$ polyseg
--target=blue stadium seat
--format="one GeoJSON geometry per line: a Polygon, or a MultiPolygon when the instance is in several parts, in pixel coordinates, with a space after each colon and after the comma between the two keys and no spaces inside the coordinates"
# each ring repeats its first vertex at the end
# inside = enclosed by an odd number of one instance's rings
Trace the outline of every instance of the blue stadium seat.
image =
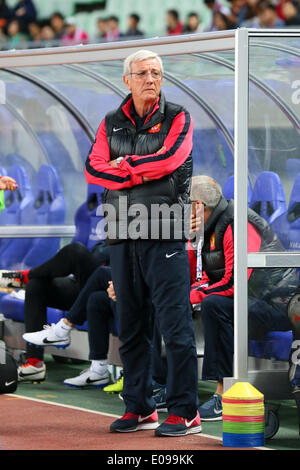
{"type": "MultiPolygon", "coordinates": [[[[233,175],[229,177],[225,183],[222,189],[223,194],[226,199],[234,199],[234,177],[233,175]]],[[[249,179],[248,182],[248,205],[249,205],[251,200],[252,194],[252,189],[249,179]]]]}
{"type": "MultiPolygon", "coordinates": [[[[91,248],[98,241],[102,239],[97,236],[96,227],[98,223],[103,217],[96,214],[97,208],[102,202],[103,187],[96,185],[88,185],[87,199],[79,208],[75,216],[76,234],[73,241],[79,241],[89,248],[91,248]]],[[[38,182],[38,187],[36,191],[35,205],[37,210],[40,210],[38,202],[49,203],[48,199],[49,197],[48,192],[50,192],[51,198],[55,199],[55,195],[61,195],[61,188],[58,180],[55,174],[51,171],[49,166],[47,170],[41,168],[37,178],[38,182]]],[[[0,298],[1,310],[5,317],[18,321],[24,322],[24,301],[19,299],[14,298],[7,294],[0,298]]],[[[58,322],[67,313],[59,309],[47,308],[47,321],[49,324],[58,322]]],[[[32,257],[36,264],[41,264],[40,242],[39,238],[30,251],[32,257]]],[[[41,223],[45,220],[46,214],[50,211],[41,204],[42,209],[37,223],[41,223]]],[[[87,321],[82,325],[75,325],[76,329],[83,331],[87,331],[88,326],[87,321]]],[[[112,331],[117,332],[117,327],[114,323],[112,331]]],[[[56,219],[52,215],[52,221],[55,219],[55,223],[58,223],[56,213],[56,219]]],[[[51,256],[47,247],[47,258],[51,256]]],[[[62,216],[62,212],[60,212],[60,217],[62,216]]]]}
{"type": "Polygon", "coordinates": [[[52,165],[59,173],[63,172],[74,171],[74,166],[70,155],[68,151],[61,141],[57,137],[56,135],[50,132],[39,132],[38,137],[48,156],[50,165],[52,165]]]}
{"type": "Polygon", "coordinates": [[[220,132],[219,133],[214,129],[194,129],[193,136],[193,149],[194,171],[194,175],[203,174],[213,177],[221,186],[233,172],[233,156],[225,140],[220,132]]]}
{"type": "Polygon", "coordinates": [[[97,185],[89,184],[88,187],[88,192],[86,201],[76,210],[75,218],[76,233],[73,242],[78,241],[82,243],[90,249],[99,241],[104,239],[104,234],[97,233],[97,226],[103,218],[98,208],[102,203],[102,195],[104,190],[103,187],[97,185]]]}
{"type": "MultiPolygon", "coordinates": [[[[65,202],[63,191],[59,178],[55,169],[49,165],[42,165],[39,170],[37,175],[34,201],[35,221],[35,225],[63,225],[65,221],[65,215],[66,211],[65,202]]],[[[42,238],[35,238],[31,247],[23,261],[24,267],[30,268],[44,262],[50,258],[59,250],[60,238],[40,237],[42,238]]]]}
{"type": "Polygon", "coordinates": [[[277,235],[285,247],[287,242],[286,239],[288,227],[287,226],[287,209],[285,196],[282,184],[277,173],[269,171],[264,171],[258,175],[253,188],[251,200],[249,206],[256,212],[268,221],[273,230],[277,235]]]}
{"type": "Polygon", "coordinates": [[[253,356],[259,358],[270,359],[274,359],[284,361],[288,361],[291,350],[293,339],[293,334],[291,330],[289,331],[274,331],[267,333],[264,339],[260,341],[256,340],[249,340],[249,356],[253,356]]]}
{"type": "Polygon", "coordinates": [[[287,159],[286,164],[287,175],[291,181],[294,181],[295,175],[298,175],[296,174],[300,173],[300,158],[289,158],[291,159],[287,159]]]}
{"type": "MultiPolygon", "coordinates": [[[[19,165],[15,165],[7,170],[7,174],[15,179],[18,185],[17,191],[11,192],[5,192],[5,208],[1,214],[1,223],[4,225],[28,225],[34,223],[33,195],[30,182],[27,174],[23,167],[19,165]]],[[[2,269],[20,268],[24,257],[32,245],[32,239],[28,238],[16,238],[14,239],[2,239],[0,246],[0,265],[2,269]]]]}
{"type": "Polygon", "coordinates": [[[294,250],[299,251],[300,249],[300,173],[298,173],[294,182],[293,188],[292,189],[288,206],[287,214],[288,226],[288,238],[289,242],[288,249],[294,251],[294,250]]]}
{"type": "MultiPolygon", "coordinates": [[[[18,322],[24,322],[24,301],[25,300],[13,297],[9,294],[5,294],[0,300],[1,311],[7,319],[11,319],[18,322]]],[[[53,308],[47,307],[47,323],[51,324],[52,323],[57,323],[61,318],[65,316],[63,311],[53,308]]]]}
{"type": "Polygon", "coordinates": [[[34,183],[36,176],[37,173],[35,169],[28,159],[27,159],[21,155],[16,153],[9,153],[11,154],[7,154],[5,161],[11,166],[19,165],[23,167],[30,181],[34,183]]]}

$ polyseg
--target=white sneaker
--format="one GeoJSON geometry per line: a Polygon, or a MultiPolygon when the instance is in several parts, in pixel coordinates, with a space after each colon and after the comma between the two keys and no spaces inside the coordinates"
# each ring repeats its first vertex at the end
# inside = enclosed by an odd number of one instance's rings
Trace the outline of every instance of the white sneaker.
{"type": "Polygon", "coordinates": [[[86,369],[81,372],[79,376],[72,378],[66,379],[64,382],[65,385],[78,388],[87,387],[91,386],[96,388],[100,388],[104,387],[108,384],[110,379],[108,371],[106,367],[101,375],[93,371],[90,366],[90,368],[86,369]]]}
{"type": "Polygon", "coordinates": [[[66,335],[62,337],[57,336],[55,332],[55,324],[50,325],[45,325],[43,330],[36,332],[23,334],[23,339],[27,342],[34,345],[42,347],[50,346],[54,346],[58,348],[65,348],[69,345],[71,341],[70,336],[70,330],[66,330],[66,335]]]}
{"type": "Polygon", "coordinates": [[[38,367],[36,367],[28,363],[25,364],[18,367],[18,381],[21,382],[29,381],[32,382],[41,382],[45,380],[46,376],[46,367],[44,363],[43,363],[38,367]]]}

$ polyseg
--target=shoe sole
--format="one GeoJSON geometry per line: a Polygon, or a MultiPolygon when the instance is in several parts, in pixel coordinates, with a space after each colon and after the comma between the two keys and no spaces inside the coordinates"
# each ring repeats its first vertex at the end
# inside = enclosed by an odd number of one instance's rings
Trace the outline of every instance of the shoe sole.
{"type": "Polygon", "coordinates": [[[159,425],[158,421],[157,423],[146,423],[137,425],[135,428],[125,429],[110,429],[111,432],[115,432],[126,433],[139,431],[146,430],[155,430],[159,425]]]}
{"type": "Polygon", "coordinates": [[[24,338],[23,338],[25,342],[31,345],[41,347],[56,347],[58,349],[64,349],[68,347],[71,343],[70,343],[63,345],[57,344],[59,345],[53,344],[41,344],[33,343],[29,341],[24,338]]]}
{"type": "Polygon", "coordinates": [[[172,437],[185,436],[191,434],[197,434],[202,432],[202,428],[201,425],[199,426],[188,429],[185,431],[168,433],[159,431],[158,429],[155,433],[155,436],[162,437],[166,436],[167,437],[172,437]]]}
{"type": "Polygon", "coordinates": [[[222,421],[222,415],[218,417],[206,418],[201,415],[200,414],[201,418],[201,421],[205,422],[208,421],[222,421]]]}
{"type": "Polygon", "coordinates": [[[27,379],[18,379],[18,383],[20,384],[21,383],[25,383],[29,382],[33,384],[39,384],[45,381],[46,380],[46,376],[45,378],[39,379],[29,379],[31,378],[27,379]]]}
{"type": "Polygon", "coordinates": [[[78,385],[67,383],[64,382],[64,385],[70,387],[79,389],[88,388],[97,388],[95,389],[103,388],[108,385],[106,384],[108,383],[95,385],[91,384],[83,385],[78,385]]]}

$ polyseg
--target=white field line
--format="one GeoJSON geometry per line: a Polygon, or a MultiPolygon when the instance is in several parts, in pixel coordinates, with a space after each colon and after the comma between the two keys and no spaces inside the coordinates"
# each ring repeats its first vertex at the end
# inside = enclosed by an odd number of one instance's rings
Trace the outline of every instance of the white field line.
{"type": "MultiPolygon", "coordinates": [[[[116,418],[120,418],[120,415],[117,415],[109,413],[92,410],[75,406],[57,403],[46,400],[36,398],[26,397],[21,395],[13,394],[15,393],[11,394],[6,394],[4,395],[9,396],[14,398],[18,398],[41,403],[44,403],[60,407],[86,412],[116,418]]],[[[200,433],[199,438],[203,437],[220,441],[222,441],[222,438],[206,434],[200,433]]],[[[254,447],[254,449],[265,450],[272,450],[272,449],[264,447],[254,447]]]]}

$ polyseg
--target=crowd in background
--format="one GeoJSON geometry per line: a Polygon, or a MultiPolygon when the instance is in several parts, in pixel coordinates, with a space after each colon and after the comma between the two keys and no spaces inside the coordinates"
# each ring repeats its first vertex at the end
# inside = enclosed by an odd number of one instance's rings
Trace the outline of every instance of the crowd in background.
{"type": "MultiPolygon", "coordinates": [[[[19,0],[14,8],[9,8],[4,0],[0,0],[0,49],[12,49],[21,47],[25,44],[29,47],[47,47],[53,45],[65,45],[91,42],[120,40],[130,37],[147,37],[147,31],[141,31],[139,26],[140,20],[139,15],[133,13],[128,16],[127,30],[121,31],[119,25],[119,19],[117,15],[102,19],[100,12],[97,24],[97,37],[89,37],[89,33],[77,27],[75,18],[64,18],[60,12],[54,12],[49,20],[39,20],[33,0],[19,0]]],[[[164,35],[176,35],[201,32],[234,29],[238,27],[261,28],[275,28],[296,27],[300,26],[300,0],[228,0],[228,7],[215,0],[203,0],[206,7],[212,11],[211,24],[204,26],[200,15],[196,10],[188,14],[187,18],[181,18],[177,10],[173,9],[164,12],[165,18],[165,28],[164,35]]]]}

